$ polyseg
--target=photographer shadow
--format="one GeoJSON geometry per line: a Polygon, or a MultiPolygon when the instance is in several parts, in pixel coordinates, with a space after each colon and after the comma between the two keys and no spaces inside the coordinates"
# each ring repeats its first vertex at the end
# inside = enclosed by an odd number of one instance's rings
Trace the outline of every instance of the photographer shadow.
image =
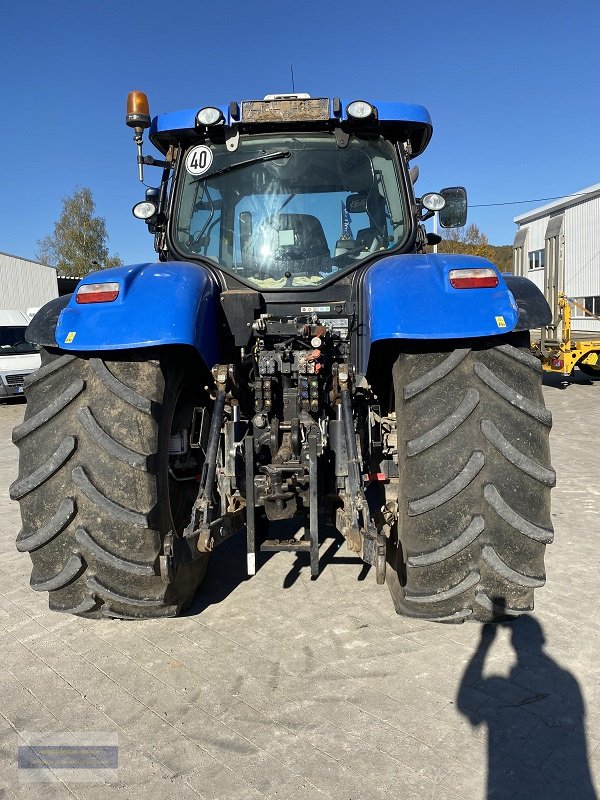
{"type": "Polygon", "coordinates": [[[585,707],[579,684],[570,672],[559,665],[544,652],[545,637],[541,625],[532,616],[524,615],[508,624],[517,660],[507,677],[499,675],[484,676],[484,665],[497,632],[503,625],[487,624],[482,627],[480,642],[463,675],[457,698],[457,707],[475,727],[486,724],[488,731],[488,751],[487,800],[515,800],[535,798],[539,800],[598,800],[590,772],[584,723],[585,707]],[[480,693],[487,695],[489,699],[479,704],[480,693]]]}

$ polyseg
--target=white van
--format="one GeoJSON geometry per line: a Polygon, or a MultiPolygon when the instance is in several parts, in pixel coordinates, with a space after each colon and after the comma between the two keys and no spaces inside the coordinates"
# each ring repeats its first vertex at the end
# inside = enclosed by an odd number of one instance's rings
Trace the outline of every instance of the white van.
{"type": "Polygon", "coordinates": [[[35,345],[31,344],[25,340],[25,331],[30,321],[30,317],[23,312],[14,310],[0,310],[0,400],[8,396],[22,395],[25,377],[39,368],[41,362],[39,352],[35,345]]]}

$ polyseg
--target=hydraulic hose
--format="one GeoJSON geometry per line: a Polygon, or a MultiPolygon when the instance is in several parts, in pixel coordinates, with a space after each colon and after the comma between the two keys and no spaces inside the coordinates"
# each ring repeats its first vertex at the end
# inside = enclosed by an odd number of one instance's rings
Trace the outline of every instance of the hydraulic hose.
{"type": "Polygon", "coordinates": [[[217,391],[211,422],[204,466],[203,474],[204,480],[202,481],[199,499],[208,497],[209,500],[212,496],[213,486],[216,472],[219,441],[225,402],[225,390],[217,391]]]}

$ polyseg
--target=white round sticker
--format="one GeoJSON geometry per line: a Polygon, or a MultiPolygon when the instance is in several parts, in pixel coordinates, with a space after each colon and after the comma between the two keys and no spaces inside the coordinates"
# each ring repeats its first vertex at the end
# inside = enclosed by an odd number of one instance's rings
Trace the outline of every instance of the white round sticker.
{"type": "Polygon", "coordinates": [[[188,152],[186,156],[185,163],[186,170],[191,174],[195,176],[200,176],[210,169],[213,159],[213,154],[211,148],[205,145],[198,145],[188,152]]]}

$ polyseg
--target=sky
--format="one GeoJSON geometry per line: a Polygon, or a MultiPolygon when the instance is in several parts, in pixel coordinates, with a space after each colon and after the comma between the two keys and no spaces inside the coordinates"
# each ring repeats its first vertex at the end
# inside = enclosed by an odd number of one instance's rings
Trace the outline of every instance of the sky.
{"type": "MultiPolygon", "coordinates": [[[[80,185],[92,189],[97,214],[106,219],[110,251],[129,263],[155,259],[151,239],[144,224],[132,217],[131,206],[145,196],[137,178],[136,153],[131,130],[125,126],[125,98],[132,89],[147,93],[152,114],[258,97],[291,90],[290,63],[294,71],[296,92],[424,104],[432,115],[435,133],[427,151],[415,161],[420,166],[419,193],[448,186],[465,185],[470,200],[469,222],[477,224],[493,244],[512,244],[515,230],[514,216],[542,204],[542,200],[572,193],[600,181],[600,100],[597,88],[600,71],[600,2],[589,0],[504,0],[500,2],[461,0],[422,3],[386,0],[327,2],[323,0],[253,0],[156,2],[65,0],[0,0],[2,27],[0,53],[0,129],[3,187],[0,193],[0,251],[35,260],[38,240],[52,232],[64,199],[80,185]],[[532,199],[519,205],[480,206],[532,199]]],[[[146,182],[158,183],[160,171],[146,168],[146,182]]],[[[158,154],[147,142],[145,154],[158,154]]]]}

